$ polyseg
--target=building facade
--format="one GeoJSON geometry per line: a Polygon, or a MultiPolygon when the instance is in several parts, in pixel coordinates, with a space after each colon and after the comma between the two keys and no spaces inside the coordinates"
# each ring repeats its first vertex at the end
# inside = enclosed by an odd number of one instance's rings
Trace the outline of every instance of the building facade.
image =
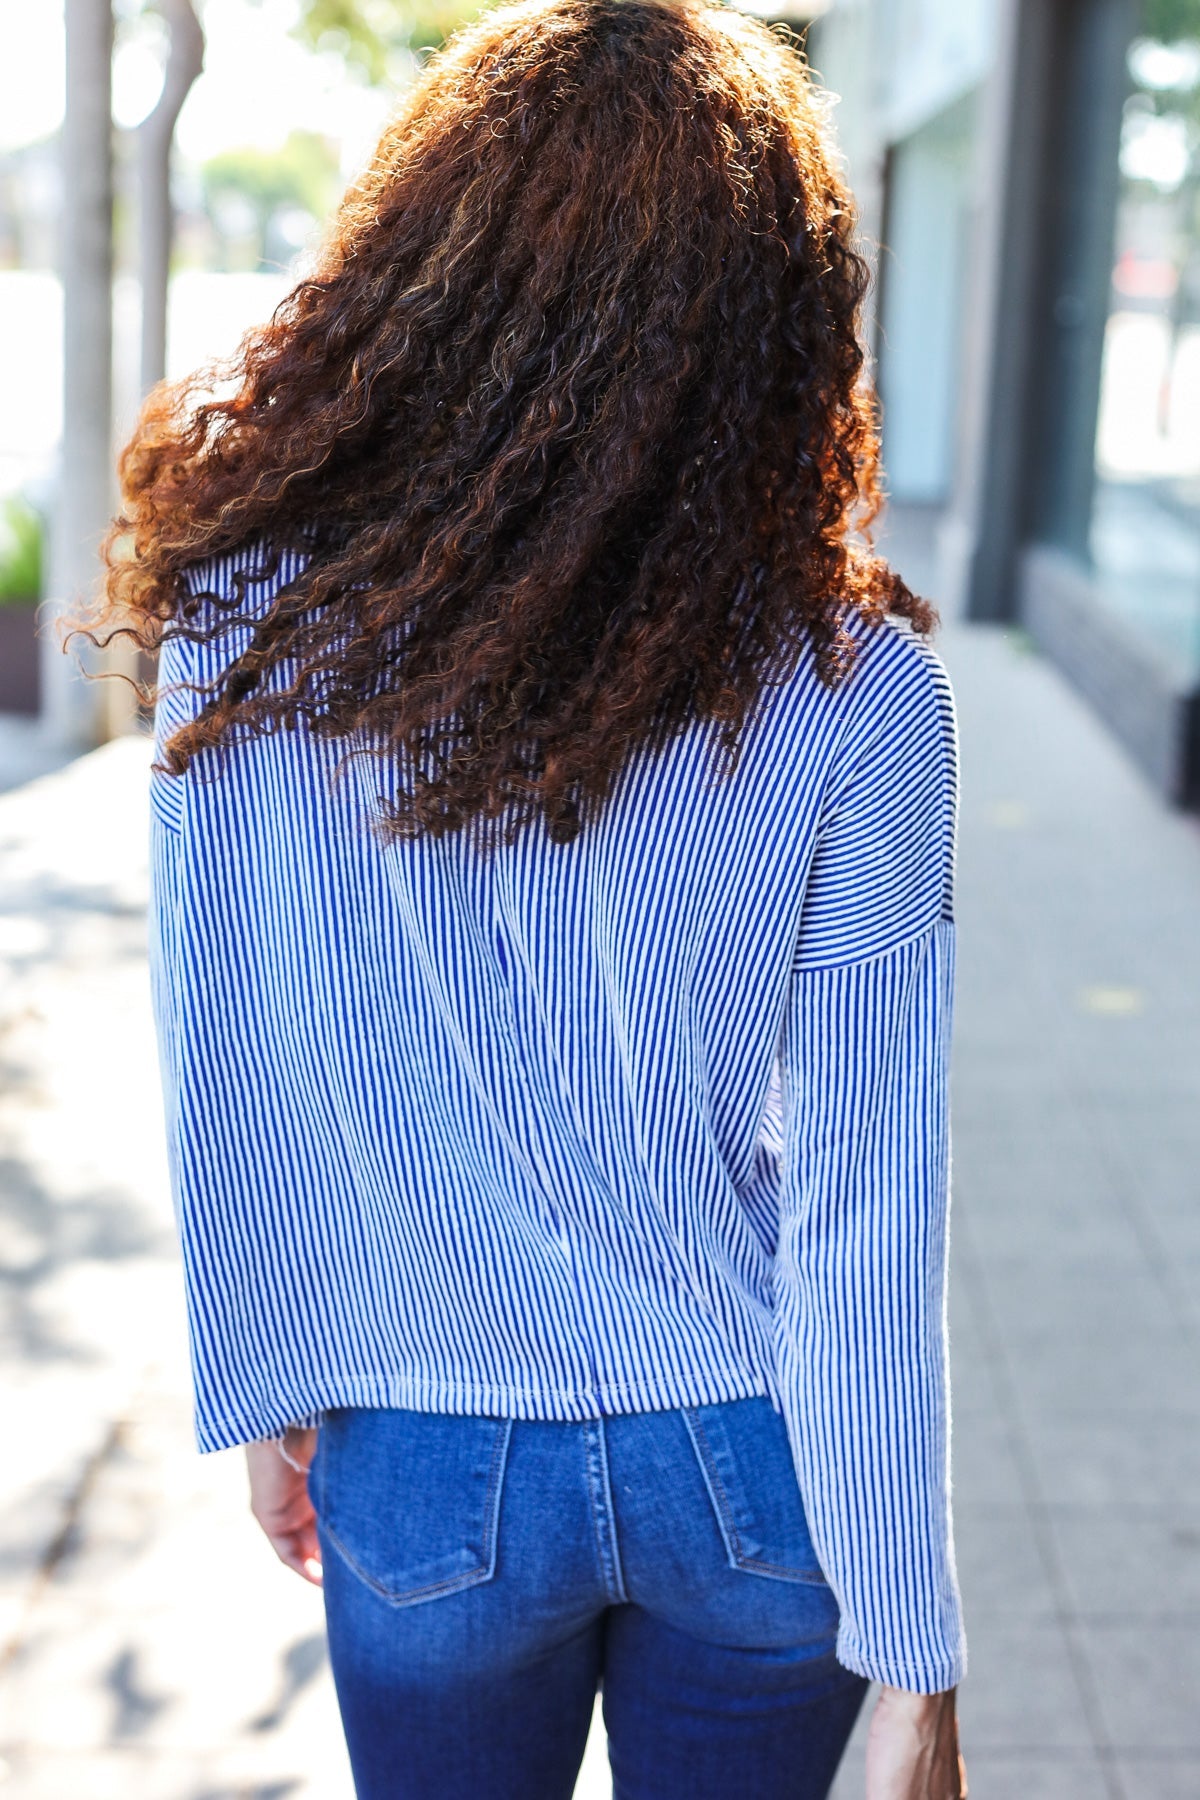
{"type": "Polygon", "coordinates": [[[936,552],[933,598],[961,617],[1019,623],[1092,701],[1161,790],[1180,805],[1200,806],[1200,4],[1178,0],[830,0],[808,30],[808,57],[822,82],[840,96],[834,121],[878,264],[873,328],[888,483],[897,511],[924,514],[936,552]]]}

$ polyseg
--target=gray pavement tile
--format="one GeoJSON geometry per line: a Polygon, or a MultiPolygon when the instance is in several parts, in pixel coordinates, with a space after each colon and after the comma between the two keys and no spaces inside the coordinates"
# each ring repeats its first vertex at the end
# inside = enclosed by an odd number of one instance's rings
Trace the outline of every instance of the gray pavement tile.
{"type": "Polygon", "coordinates": [[[292,1800],[352,1800],[351,1788],[313,1789],[304,1771],[281,1769],[268,1758],[237,1761],[213,1746],[196,1746],[184,1754],[146,1754],[135,1749],[72,1753],[53,1747],[39,1751],[35,1760],[11,1760],[2,1788],[7,1800],[292,1800]]]}
{"type": "Polygon", "coordinates": [[[1006,1362],[1024,1422],[1052,1424],[1059,1420],[1103,1414],[1112,1417],[1133,1415],[1143,1408],[1174,1412],[1177,1430],[1200,1429],[1200,1394],[1196,1389],[1194,1353],[1172,1328],[1158,1334],[1151,1340],[1117,1337],[1106,1341],[1094,1318],[1074,1340],[1058,1326],[1038,1338],[1031,1334],[1006,1344],[1006,1362]]]}
{"type": "Polygon", "coordinates": [[[994,1379],[995,1367],[991,1350],[981,1328],[972,1272],[969,1266],[960,1266],[960,1259],[953,1258],[950,1278],[948,1317],[951,1375],[954,1404],[968,1410],[994,1409],[999,1402],[994,1379]]]}
{"type": "Polygon", "coordinates": [[[1157,1239],[1171,1257],[1190,1264],[1200,1263],[1200,1178],[1195,1195],[1175,1202],[1165,1198],[1160,1201],[1144,1193],[1138,1197],[1143,1215],[1152,1225],[1157,1239]]]}
{"type": "Polygon", "coordinates": [[[961,1118],[956,1104],[953,1122],[954,1174],[969,1199],[1031,1208],[1038,1205],[1051,1212],[1064,1210],[1084,1223],[1094,1218],[1093,1208],[1116,1205],[1123,1189],[1114,1181],[1111,1166],[1094,1141],[1060,1121],[1043,1129],[1028,1120],[998,1115],[994,1096],[989,1102],[989,1115],[969,1122],[961,1118]]]}
{"type": "Polygon", "coordinates": [[[1200,1630],[1195,1620],[1158,1619],[1146,1629],[1132,1630],[1128,1622],[1108,1624],[1083,1620],[1075,1629],[1085,1651],[1110,1742],[1121,1754],[1187,1752],[1200,1759],[1200,1630]]]}
{"type": "Polygon", "coordinates": [[[325,1653],[320,1596],[280,1568],[248,1517],[241,1457],[196,1457],[185,1404],[183,1370],[164,1370],[164,1386],[137,1396],[129,1423],[95,1473],[87,1502],[54,1575],[25,1622],[17,1653],[7,1670],[0,1721],[0,1753],[18,1774],[1,1791],[15,1795],[66,1795],[120,1793],[129,1800],[203,1800],[207,1795],[279,1792],[307,1800],[349,1800],[350,1786],[325,1653]],[[83,1770],[76,1785],[65,1772],[83,1770]]]}
{"type": "Polygon", "coordinates": [[[1166,1210],[1193,1211],[1200,1198],[1200,1113],[1178,1107],[1169,1089],[1162,1089],[1130,1106],[1118,1107],[1115,1117],[1112,1109],[1096,1107],[1087,1111],[1087,1123],[1107,1155],[1119,1161],[1124,1175],[1138,1186],[1143,1198],[1166,1210]]]}
{"type": "Polygon", "coordinates": [[[969,1202],[1055,1214],[1062,1212],[1084,1224],[1120,1205],[1124,1186],[1113,1178],[1113,1169],[1096,1144],[1062,1128],[1041,1130],[1019,1117],[1010,1118],[997,1111],[993,1100],[990,1116],[969,1122],[958,1117],[957,1106],[953,1119],[954,1174],[969,1202]]]}
{"type": "Polygon", "coordinates": [[[49,740],[38,720],[0,712],[0,792],[17,788],[57,771],[71,761],[74,754],[49,740]]]}
{"type": "Polygon", "coordinates": [[[1115,1619],[1126,1623],[1189,1616],[1200,1633],[1200,1500],[1192,1506],[1052,1506],[1045,1508],[1045,1520],[1074,1610],[1080,1616],[1115,1619]]]}
{"type": "Polygon", "coordinates": [[[969,1638],[989,1629],[992,1619],[1022,1620],[1031,1624],[1054,1620],[1057,1601],[1047,1573],[1032,1514],[1024,1504],[994,1505],[955,1501],[956,1557],[969,1638]]]}
{"type": "Polygon", "coordinates": [[[1200,1758],[1147,1758],[1118,1756],[1116,1764],[1128,1800],[1196,1800],[1200,1793],[1200,1758]]]}
{"type": "Polygon", "coordinates": [[[1025,1501],[1025,1493],[1009,1430],[997,1407],[976,1408],[965,1406],[955,1396],[952,1407],[951,1456],[953,1491],[956,1505],[973,1503],[1019,1505],[1025,1501]]]}
{"type": "Polygon", "coordinates": [[[1196,1223],[1200,1213],[1200,1144],[1186,1143],[1167,1151],[1160,1144],[1142,1154],[1144,1145],[1138,1144],[1139,1155],[1131,1174],[1139,1201],[1148,1215],[1163,1224],[1170,1223],[1177,1231],[1191,1225],[1190,1242],[1193,1248],[1200,1248],[1200,1240],[1196,1234],[1196,1223]]]}
{"type": "Polygon", "coordinates": [[[1019,1271],[1040,1267],[1052,1272],[1076,1268],[1085,1275],[1093,1270],[1105,1274],[1116,1265],[1148,1274],[1145,1246],[1126,1208],[1114,1197],[1105,1194],[1097,1181],[1081,1181],[1075,1194],[1051,1172],[1035,1179],[1015,1173],[998,1175],[986,1188],[969,1174],[956,1181],[953,1204],[979,1255],[990,1269],[1011,1265],[1019,1271]]]}
{"type": "MultiPolygon", "coordinates": [[[[1175,1033],[1161,1032],[1151,1049],[1148,1039],[1132,1047],[1128,1058],[1117,1058],[1108,1046],[1099,1045],[1080,1054],[1080,1066],[1070,1082],[1070,1090],[1083,1101],[1134,1119],[1142,1107],[1165,1096],[1179,1111],[1193,1110],[1200,1102],[1200,1067],[1196,1066],[1196,1026],[1182,1027],[1175,1033]]],[[[1139,1127],[1131,1123],[1130,1134],[1136,1143],[1139,1127]]]]}
{"type": "MultiPolygon", "coordinates": [[[[1042,1256],[1025,1254],[1007,1259],[989,1255],[979,1275],[988,1297],[990,1317],[1004,1332],[1006,1341],[1031,1348],[1067,1338],[1096,1345],[1114,1341],[1152,1346],[1162,1339],[1165,1345],[1178,1344],[1183,1336],[1164,1313],[1162,1286],[1154,1266],[1145,1255],[1120,1260],[1090,1256],[1085,1262],[1066,1257],[1052,1262],[1042,1256]]],[[[973,1236],[978,1237],[977,1220],[971,1222],[973,1236]]]]}
{"type": "Polygon", "coordinates": [[[1050,1504],[1194,1505],[1200,1498],[1200,1436],[1188,1414],[1156,1411],[1115,1416],[1100,1409],[1093,1416],[1029,1422],[1023,1432],[1035,1465],[1042,1499],[1050,1504]]]}
{"type": "Polygon", "coordinates": [[[959,1255],[957,1236],[952,1227],[951,1258],[951,1274],[948,1299],[948,1321],[952,1350],[961,1350],[968,1358],[976,1359],[987,1356],[986,1340],[982,1330],[974,1287],[974,1270],[959,1255]]]}
{"type": "Polygon", "coordinates": [[[1088,1753],[1064,1756],[996,1754],[971,1748],[970,1742],[963,1742],[971,1800],[1125,1800],[1099,1756],[1088,1753]]]}
{"type": "MultiPolygon", "coordinates": [[[[1133,1111],[1143,1093],[1161,1094],[1163,1081],[1171,1094],[1195,1091],[1196,1077],[1189,1054],[1195,1031],[1194,986],[1200,983],[1200,961],[1193,967],[1172,967],[1159,943],[1150,949],[1141,944],[1136,956],[1103,954],[1066,960],[1059,976],[1058,1000],[1063,1009],[1058,1045],[1070,1069],[1072,1094],[1091,1105],[1097,1095],[1112,1105],[1118,1120],[1133,1111]]],[[[1126,906],[1119,927],[1128,939],[1129,910],[1126,906]]]]}
{"type": "Polygon", "coordinates": [[[1010,1753],[1023,1750],[1032,1756],[1049,1751],[1092,1751],[1095,1747],[1092,1732],[1078,1692],[1065,1633],[1056,1620],[1017,1621],[992,1615],[983,1629],[973,1633],[968,1620],[969,1671],[960,1696],[963,1739],[979,1752],[1010,1753]]]}
{"type": "MultiPolygon", "coordinates": [[[[1110,1167],[1108,1188],[1100,1180],[1079,1201],[1056,1188],[1042,1200],[1040,1217],[1036,1198],[1025,1192],[979,1204],[959,1192],[955,1197],[976,1255],[986,1263],[986,1290],[1006,1316],[1005,1323],[1020,1326],[1026,1314],[1035,1325],[1075,1332],[1078,1322],[1106,1319],[1126,1334],[1148,1324],[1161,1331],[1171,1322],[1197,1339],[1194,1265],[1200,1262],[1200,1197],[1192,1214],[1181,1210],[1158,1214],[1110,1167]]],[[[1192,1350],[1192,1362],[1200,1369],[1200,1350],[1192,1350]]]]}
{"type": "Polygon", "coordinates": [[[1193,1241],[1200,1232],[1200,1223],[1191,1222],[1185,1231],[1176,1232],[1168,1225],[1160,1225],[1159,1232],[1170,1273],[1170,1279],[1179,1297],[1179,1307],[1188,1320],[1194,1333],[1200,1336],[1200,1247],[1193,1248],[1193,1241]]]}
{"type": "Polygon", "coordinates": [[[830,1800],[863,1800],[865,1781],[865,1754],[871,1714],[878,1692],[877,1686],[873,1685],[868,1691],[830,1793],[830,1800]]]}
{"type": "Polygon", "coordinates": [[[960,982],[951,1073],[954,1124],[959,1140],[965,1130],[974,1141],[991,1148],[996,1165],[1023,1167],[1035,1178],[1044,1171],[1046,1155],[1057,1149],[1085,1157],[1091,1152],[1087,1137],[1063,1099],[1065,1069],[1041,1010],[1030,1001],[1019,1007],[1012,1001],[1012,1029],[1002,1032],[988,987],[973,1001],[960,982]],[[1034,1027],[1041,1031],[1041,1042],[1030,1042],[1034,1027]]]}
{"type": "Polygon", "coordinates": [[[861,1756],[851,1755],[848,1750],[839,1767],[837,1776],[830,1791],[829,1800],[862,1800],[865,1784],[865,1764],[861,1756]]]}
{"type": "Polygon", "coordinates": [[[973,1246],[982,1263],[972,1274],[987,1294],[992,1316],[1002,1314],[1007,1330],[1036,1338],[1053,1329],[1072,1336],[1106,1327],[1109,1333],[1135,1337],[1172,1328],[1162,1309],[1162,1284],[1150,1250],[1132,1221],[1118,1255],[1105,1255],[1084,1220],[1072,1220],[1079,1238],[1058,1244],[1053,1228],[1060,1216],[1051,1200],[1038,1221],[1036,1242],[1008,1247],[1007,1255],[989,1245],[985,1256],[981,1244],[981,1214],[978,1207],[969,1219],[973,1246]]]}
{"type": "Polygon", "coordinates": [[[954,1410],[981,1412],[997,1409],[998,1401],[994,1365],[985,1347],[960,1333],[952,1333],[950,1351],[952,1401],[954,1410]]]}
{"type": "MultiPolygon", "coordinates": [[[[957,1431],[959,1421],[970,1417],[978,1419],[996,1411],[997,1405],[995,1385],[990,1367],[982,1362],[966,1363],[960,1353],[952,1347],[951,1356],[951,1407],[953,1427],[957,1431]]],[[[956,1460],[960,1446],[956,1440],[955,1451],[956,1460]]]]}
{"type": "MultiPolygon", "coordinates": [[[[970,1696],[987,1677],[975,1652],[976,1641],[982,1634],[977,1631],[972,1639],[972,1669],[960,1693],[962,1736],[972,1800],[1141,1800],[1142,1790],[1132,1789],[1125,1796],[1105,1774],[1106,1762],[1093,1748],[1073,1748],[1044,1744],[1035,1751],[1023,1747],[1025,1733],[1014,1729],[1010,1744],[985,1744],[982,1731],[988,1727],[988,1716],[970,1696]]],[[[863,1800],[866,1742],[876,1690],[873,1686],[867,1697],[830,1793],[830,1800],[863,1800]]],[[[1054,1652],[1054,1686],[1061,1689],[1066,1662],[1065,1641],[1059,1641],[1054,1652]]],[[[1005,1650],[1020,1652],[1022,1640],[1005,1639],[1005,1650]]]]}

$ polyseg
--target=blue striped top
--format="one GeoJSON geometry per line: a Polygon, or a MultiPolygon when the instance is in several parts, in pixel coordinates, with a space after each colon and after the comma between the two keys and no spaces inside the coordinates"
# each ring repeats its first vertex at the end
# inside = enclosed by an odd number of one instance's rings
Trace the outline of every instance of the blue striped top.
{"type": "MultiPolygon", "coordinates": [[[[734,773],[717,775],[715,728],[697,723],[626,763],[611,801],[572,844],[554,844],[539,822],[483,857],[464,836],[386,842],[370,828],[394,765],[361,756],[331,780],[345,747],[297,728],[204,754],[183,777],[152,774],[152,981],[166,1099],[171,1176],[185,1269],[199,1446],[208,1451],[268,1437],[337,1405],[374,1405],[565,1420],[766,1395],[785,1416],[816,1551],[841,1607],[839,1659],[869,1677],[924,1692],[954,1685],[966,1667],[950,1518],[945,1300],[949,1186],[948,1064],[953,995],[957,732],[952,691],[940,658],[898,620],[871,627],[854,614],[859,661],[837,690],[820,683],[812,657],[762,696],[734,773]]],[[[164,645],[155,729],[160,743],[197,702],[184,683],[209,681],[248,642],[248,623],[204,646],[177,637],[164,645]]],[[[254,550],[192,570],[193,593],[228,596],[235,567],[261,573],[254,550]]],[[[248,589],[247,621],[301,568],[298,553],[248,589]]]]}

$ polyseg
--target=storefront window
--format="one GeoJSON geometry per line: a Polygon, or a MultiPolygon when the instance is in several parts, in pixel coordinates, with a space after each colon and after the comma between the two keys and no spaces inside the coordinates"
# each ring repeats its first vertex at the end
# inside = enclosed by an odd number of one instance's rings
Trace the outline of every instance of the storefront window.
{"type": "Polygon", "coordinates": [[[1200,41],[1169,44],[1142,39],[1129,51],[1133,89],[1124,113],[1115,253],[1105,342],[1096,449],[1096,480],[1091,529],[1091,550],[1101,602],[1117,611],[1176,673],[1189,682],[1200,675],[1200,41]]]}

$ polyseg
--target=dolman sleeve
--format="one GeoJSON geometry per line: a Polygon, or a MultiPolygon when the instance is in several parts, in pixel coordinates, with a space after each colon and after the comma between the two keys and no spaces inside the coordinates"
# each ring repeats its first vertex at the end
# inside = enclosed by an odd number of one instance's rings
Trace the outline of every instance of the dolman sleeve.
{"type": "Polygon", "coordinates": [[[782,1213],[774,1271],[776,1348],[784,1408],[816,1551],[841,1607],[838,1660],[866,1677],[916,1692],[941,1692],[965,1674],[966,1653],[951,1522],[946,1294],[950,1180],[949,1071],[955,948],[953,893],[959,786],[957,725],[952,688],[939,657],[907,632],[880,677],[867,680],[826,790],[794,958],[780,1052],[784,1124],[782,1213]]]}
{"type": "Polygon", "coordinates": [[[169,774],[160,767],[165,741],[193,715],[194,698],[187,689],[194,646],[184,639],[168,638],[159,651],[152,768],[149,785],[150,809],[148,943],[151,998],[158,1049],[171,1192],[177,1219],[179,1215],[179,1158],[180,960],[180,897],[187,777],[169,774]]]}
{"type": "MultiPolygon", "coordinates": [[[[195,715],[207,694],[213,657],[205,654],[204,641],[168,635],[160,648],[154,720],[154,752],[150,781],[150,886],[148,916],[148,951],[152,1011],[158,1048],[171,1196],[185,1260],[189,1252],[183,1201],[184,1176],[181,1143],[186,1124],[183,1096],[188,1058],[189,1021],[206,1005],[205,972],[196,969],[189,941],[189,862],[196,825],[190,804],[192,774],[174,775],[159,767],[167,738],[195,715]]],[[[230,593],[233,560],[196,564],[183,578],[193,594],[230,593]]],[[[198,1390],[206,1376],[192,1335],[192,1373],[198,1390]]],[[[275,581],[255,593],[250,604],[268,605],[275,581]]],[[[305,1415],[290,1422],[300,1426],[316,1425],[317,1415],[305,1415]]],[[[226,661],[231,653],[227,643],[219,658],[226,661]]]]}

